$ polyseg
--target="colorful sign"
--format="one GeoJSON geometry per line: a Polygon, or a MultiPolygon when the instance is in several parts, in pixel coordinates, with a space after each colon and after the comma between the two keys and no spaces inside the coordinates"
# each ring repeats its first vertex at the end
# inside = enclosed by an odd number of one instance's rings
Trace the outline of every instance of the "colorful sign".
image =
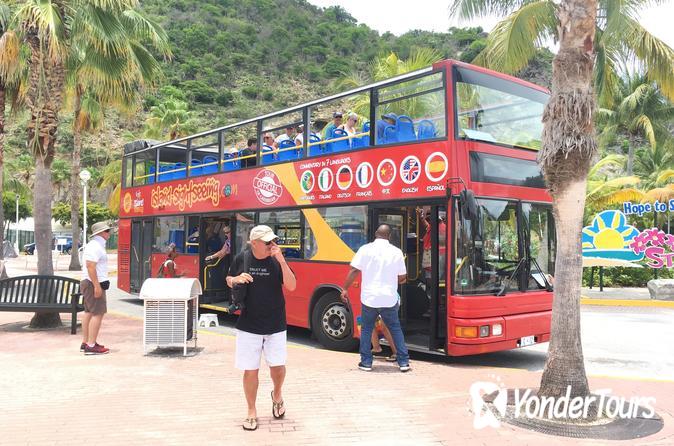
{"type": "Polygon", "coordinates": [[[644,256],[643,252],[636,252],[631,247],[632,243],[639,234],[639,230],[633,226],[627,224],[627,218],[621,211],[615,210],[608,210],[600,213],[595,216],[591,225],[584,227],[582,231],[582,253],[584,258],[593,258],[618,261],[627,263],[642,260],[644,256]]]}
{"type": "Polygon", "coordinates": [[[635,255],[639,255],[643,258],[645,256],[648,261],[647,266],[658,269],[665,267],[670,268],[674,267],[674,235],[668,234],[657,228],[652,228],[644,231],[635,236],[629,246],[635,255]]]}

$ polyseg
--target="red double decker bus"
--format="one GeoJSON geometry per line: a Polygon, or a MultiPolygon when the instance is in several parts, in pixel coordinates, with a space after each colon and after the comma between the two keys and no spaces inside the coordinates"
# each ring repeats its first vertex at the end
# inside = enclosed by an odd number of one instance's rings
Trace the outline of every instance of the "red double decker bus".
{"type": "Polygon", "coordinates": [[[394,229],[391,241],[406,254],[408,281],[400,287],[400,316],[409,348],[451,355],[467,355],[515,348],[549,340],[555,246],[555,233],[550,202],[535,156],[541,143],[541,118],[548,95],[545,89],[518,79],[449,59],[414,72],[248,120],[168,142],[135,141],[124,148],[119,238],[118,288],[137,293],[145,279],[156,274],[165,257],[163,252],[170,242],[178,247],[177,270],[202,282],[201,308],[225,310],[231,296],[223,279],[233,256],[245,248],[250,227],[265,223],[279,235],[279,243],[298,279],[296,291],[286,293],[288,324],[310,329],[325,347],[341,350],[355,349],[359,332],[360,303],[357,283],[348,306],[339,301],[339,292],[356,249],[371,240],[378,224],[387,223],[394,229]],[[218,251],[225,254],[216,262],[207,262],[205,258],[218,251]]]}

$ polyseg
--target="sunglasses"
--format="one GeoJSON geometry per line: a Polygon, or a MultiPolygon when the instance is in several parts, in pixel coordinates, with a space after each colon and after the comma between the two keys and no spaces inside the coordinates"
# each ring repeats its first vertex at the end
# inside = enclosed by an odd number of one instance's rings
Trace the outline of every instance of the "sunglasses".
{"type": "Polygon", "coordinates": [[[275,243],[276,240],[270,240],[272,241],[264,242],[263,242],[266,246],[270,246],[271,244],[275,243]]]}

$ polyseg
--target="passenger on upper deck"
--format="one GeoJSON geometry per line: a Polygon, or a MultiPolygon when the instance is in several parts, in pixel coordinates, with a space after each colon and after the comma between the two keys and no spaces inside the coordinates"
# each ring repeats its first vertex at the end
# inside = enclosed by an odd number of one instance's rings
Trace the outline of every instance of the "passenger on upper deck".
{"type": "Polygon", "coordinates": [[[262,137],[263,145],[267,145],[271,147],[275,146],[274,145],[274,137],[272,133],[264,133],[262,137]]]}
{"type": "Polygon", "coordinates": [[[382,141],[384,138],[384,130],[386,126],[391,125],[395,125],[398,116],[394,113],[387,113],[382,115],[382,119],[377,121],[376,123],[377,141],[382,141]]]}
{"type": "Polygon", "coordinates": [[[257,138],[249,138],[247,141],[247,147],[240,152],[240,156],[245,157],[252,156],[249,158],[245,158],[241,160],[243,167],[250,167],[256,165],[256,158],[255,156],[258,150],[258,142],[257,138]]]}
{"type": "Polygon", "coordinates": [[[356,127],[358,120],[358,115],[352,112],[348,114],[346,122],[342,125],[339,128],[344,130],[350,137],[354,136],[357,132],[356,127]]]}
{"type": "Polygon", "coordinates": [[[335,128],[339,128],[342,124],[342,120],[343,116],[342,112],[333,112],[333,122],[327,125],[323,130],[323,139],[328,139],[332,137],[332,132],[335,128]]]}
{"type": "Polygon", "coordinates": [[[300,124],[301,125],[297,126],[296,133],[297,131],[294,141],[295,145],[301,147],[303,144],[304,129],[304,125],[300,124]]]}
{"type": "Polygon", "coordinates": [[[274,145],[278,148],[281,142],[285,141],[286,140],[294,140],[294,136],[295,129],[293,126],[289,125],[286,128],[285,133],[278,136],[274,141],[274,145]]]}

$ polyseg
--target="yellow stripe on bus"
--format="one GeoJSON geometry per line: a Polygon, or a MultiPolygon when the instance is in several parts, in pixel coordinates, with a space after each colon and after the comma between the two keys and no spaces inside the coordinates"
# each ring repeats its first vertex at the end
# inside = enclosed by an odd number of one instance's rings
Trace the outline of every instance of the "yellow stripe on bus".
{"type": "MultiPolygon", "coordinates": [[[[355,253],[348,247],[328,224],[316,209],[304,209],[302,211],[311,229],[316,240],[317,250],[311,260],[323,260],[347,262],[351,261],[355,253]]],[[[300,181],[292,164],[282,164],[268,167],[279,177],[285,188],[290,194],[297,205],[304,205],[311,204],[311,201],[300,199],[304,194],[300,186],[300,181]]]]}

